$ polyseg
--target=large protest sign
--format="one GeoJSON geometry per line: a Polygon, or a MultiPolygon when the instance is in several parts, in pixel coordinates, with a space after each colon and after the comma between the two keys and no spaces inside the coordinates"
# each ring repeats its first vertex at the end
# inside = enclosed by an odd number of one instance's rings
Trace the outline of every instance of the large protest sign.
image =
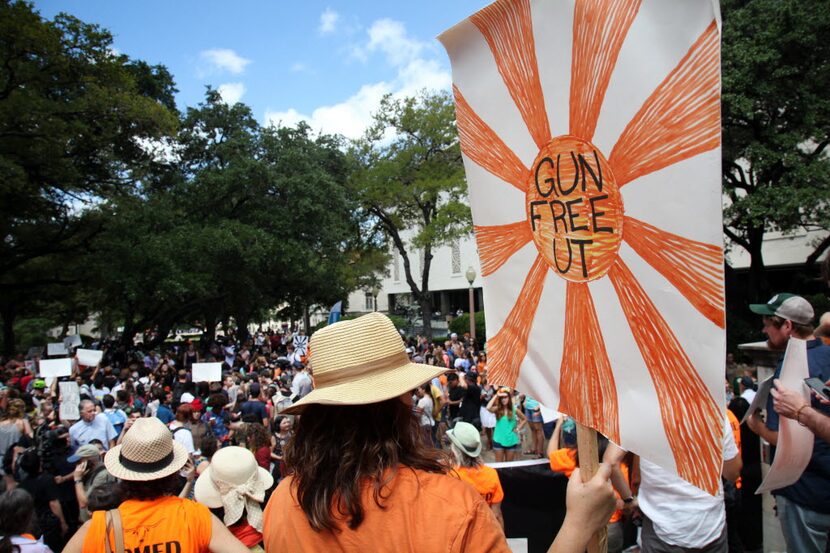
{"type": "Polygon", "coordinates": [[[76,352],[76,359],[79,365],[86,366],[90,366],[94,367],[100,363],[103,357],[103,351],[95,350],[91,350],[79,348],[76,352]]]}
{"type": "Polygon", "coordinates": [[[68,358],[61,358],[63,359],[45,360],[39,360],[39,375],[42,377],[53,377],[70,376],[72,371],[72,361],[68,358]]]}
{"type": "Polygon", "coordinates": [[[208,382],[222,381],[221,372],[222,363],[192,363],[192,378],[193,382],[199,382],[203,381],[208,382]]]}
{"type": "Polygon", "coordinates": [[[80,393],[78,384],[75,382],[59,382],[60,400],[59,416],[61,420],[71,421],[80,419],[79,411],[80,393]]]}
{"type": "Polygon", "coordinates": [[[720,167],[720,39],[717,5],[709,0],[664,1],[616,0],[499,0],[439,36],[452,61],[456,114],[484,283],[490,381],[519,387],[550,407],[561,411],[712,494],[718,490],[722,457],[724,331],[720,167]]]}

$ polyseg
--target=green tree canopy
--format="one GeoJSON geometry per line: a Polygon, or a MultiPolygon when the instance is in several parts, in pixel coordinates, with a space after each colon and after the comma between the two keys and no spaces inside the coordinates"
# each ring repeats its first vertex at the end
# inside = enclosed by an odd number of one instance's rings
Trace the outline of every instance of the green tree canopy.
{"type": "Polygon", "coordinates": [[[417,96],[401,99],[385,96],[373,124],[364,137],[355,144],[353,151],[358,167],[351,180],[353,193],[369,218],[386,237],[402,258],[406,281],[421,310],[426,335],[431,336],[432,295],[429,286],[429,278],[434,249],[471,232],[471,216],[466,194],[467,190],[456,127],[453,100],[448,93],[421,93],[417,96]],[[420,257],[422,262],[417,273],[413,268],[412,257],[420,257]]]}
{"type": "Polygon", "coordinates": [[[827,147],[830,142],[830,45],[826,37],[830,29],[830,3],[820,0],[724,0],[722,4],[723,20],[723,165],[724,187],[729,203],[724,214],[724,230],[728,238],[751,255],[750,297],[765,300],[764,263],[761,246],[767,232],[773,230],[789,232],[802,228],[830,230],[830,164],[827,147]]]}

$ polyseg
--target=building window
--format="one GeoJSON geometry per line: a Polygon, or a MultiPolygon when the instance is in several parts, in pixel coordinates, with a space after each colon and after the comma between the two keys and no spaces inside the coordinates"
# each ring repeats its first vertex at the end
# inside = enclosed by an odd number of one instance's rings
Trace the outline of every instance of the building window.
{"type": "Polygon", "coordinates": [[[399,252],[397,248],[393,247],[393,278],[396,282],[400,281],[400,256],[399,252]]]}
{"type": "Polygon", "coordinates": [[[451,245],[451,256],[452,274],[457,274],[461,273],[460,245],[458,240],[454,240],[451,245]]]}
{"type": "Polygon", "coordinates": [[[366,292],[365,297],[364,310],[370,312],[375,311],[375,299],[371,292],[366,292]]]}

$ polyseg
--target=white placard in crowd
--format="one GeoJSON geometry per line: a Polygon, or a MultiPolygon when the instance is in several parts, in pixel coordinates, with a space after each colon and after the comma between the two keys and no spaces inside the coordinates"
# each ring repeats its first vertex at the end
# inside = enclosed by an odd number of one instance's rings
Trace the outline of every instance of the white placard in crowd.
{"type": "Polygon", "coordinates": [[[103,356],[103,351],[83,349],[78,349],[76,352],[76,358],[79,365],[88,366],[96,366],[100,363],[103,356]]]}
{"type": "Polygon", "coordinates": [[[68,349],[80,346],[82,345],[82,341],[80,335],[70,335],[65,337],[63,342],[66,348],[68,349]]]}
{"type": "Polygon", "coordinates": [[[71,421],[80,419],[79,411],[80,393],[78,384],[75,382],[59,382],[60,400],[59,416],[61,420],[71,421]]]}
{"type": "Polygon", "coordinates": [[[49,343],[47,346],[47,353],[49,356],[66,355],[68,354],[67,348],[63,342],[58,342],[56,343],[49,343]]]}
{"type": "Polygon", "coordinates": [[[32,358],[41,357],[43,352],[43,348],[39,346],[35,346],[28,349],[27,356],[28,358],[32,358]]]}
{"type": "Polygon", "coordinates": [[[53,377],[70,376],[72,371],[72,364],[70,358],[62,358],[64,359],[44,360],[39,360],[39,372],[41,377],[53,377]]]}
{"type": "Polygon", "coordinates": [[[209,382],[216,382],[221,381],[221,370],[222,364],[217,362],[211,363],[193,363],[192,368],[192,382],[199,382],[204,381],[209,382]]]}

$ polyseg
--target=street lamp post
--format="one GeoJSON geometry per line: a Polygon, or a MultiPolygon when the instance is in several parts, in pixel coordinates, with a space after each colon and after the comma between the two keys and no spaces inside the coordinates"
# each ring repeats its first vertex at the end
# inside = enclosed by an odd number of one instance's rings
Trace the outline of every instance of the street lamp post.
{"type": "Polygon", "coordinates": [[[374,298],[373,303],[374,311],[376,312],[378,311],[377,300],[378,296],[380,292],[380,288],[379,284],[375,284],[372,289],[371,292],[374,298]]]}
{"type": "Polygon", "coordinates": [[[476,338],[475,329],[474,291],[473,284],[477,274],[473,267],[469,266],[465,275],[469,283],[469,303],[470,325],[470,330],[471,342],[474,347],[476,338]]]}

